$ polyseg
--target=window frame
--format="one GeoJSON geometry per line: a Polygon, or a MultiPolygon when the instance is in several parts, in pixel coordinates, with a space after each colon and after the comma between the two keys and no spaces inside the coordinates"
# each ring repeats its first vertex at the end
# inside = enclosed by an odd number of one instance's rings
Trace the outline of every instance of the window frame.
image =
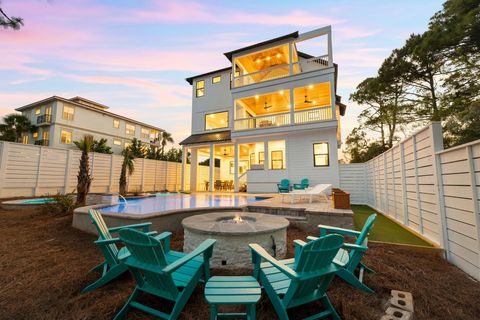
{"type": "Polygon", "coordinates": [[[221,75],[217,75],[215,76],[214,76],[210,79],[212,79],[212,84],[219,84],[221,81],[222,77],[221,75]],[[218,79],[218,81],[215,81],[215,79],[218,79]]]}
{"type": "Polygon", "coordinates": [[[258,154],[258,164],[263,165],[264,165],[265,159],[265,155],[264,151],[259,151],[258,154]]]}
{"type": "Polygon", "coordinates": [[[195,83],[196,98],[203,97],[205,96],[205,80],[197,80],[195,83]],[[203,83],[203,87],[201,88],[199,88],[199,83],[203,83]],[[201,95],[199,95],[200,90],[203,90],[201,95]]]}
{"type": "Polygon", "coordinates": [[[269,170],[285,170],[284,161],[284,150],[272,150],[270,153],[270,157],[271,169],[269,170]],[[281,153],[281,159],[277,159],[275,160],[273,156],[274,153],[281,153]],[[275,168],[274,166],[274,162],[281,162],[281,168],[275,168]]]}
{"type": "Polygon", "coordinates": [[[116,146],[122,146],[122,141],[123,140],[114,138],[113,141],[113,145],[116,146]],[[117,142],[119,143],[116,143],[117,142]]]}
{"type": "Polygon", "coordinates": [[[329,154],[330,153],[329,146],[329,142],[325,141],[321,141],[323,142],[317,142],[313,143],[313,163],[314,167],[329,167],[330,163],[329,154]],[[327,148],[327,153],[315,153],[315,145],[320,145],[322,144],[326,144],[327,148]],[[325,165],[317,165],[316,162],[316,156],[324,156],[326,155],[327,157],[327,164],[325,165]]]}
{"type": "Polygon", "coordinates": [[[34,114],[37,116],[41,114],[41,107],[36,107],[34,110],[34,114]]]}
{"type": "Polygon", "coordinates": [[[74,120],[75,112],[75,107],[69,106],[70,105],[65,105],[63,106],[62,115],[62,119],[69,121],[73,121],[74,120]],[[72,113],[66,113],[65,109],[68,108],[69,108],[73,110],[72,113]],[[71,115],[71,119],[70,116],[66,116],[66,114],[71,115]]]}
{"type": "Polygon", "coordinates": [[[223,110],[225,111],[220,111],[216,112],[206,113],[204,116],[204,131],[211,131],[224,129],[229,128],[229,111],[227,110],[223,110]],[[207,117],[213,114],[218,114],[222,113],[227,113],[227,121],[225,122],[226,126],[222,127],[219,127],[211,129],[207,129],[207,117]]]}
{"type": "Polygon", "coordinates": [[[146,128],[142,127],[141,128],[140,135],[141,139],[150,139],[150,130],[146,128]],[[145,135],[144,131],[148,132],[145,135]]]}
{"type": "Polygon", "coordinates": [[[120,120],[114,119],[113,120],[113,128],[118,129],[120,128],[120,120]],[[118,126],[115,125],[117,122],[118,126]]]}
{"type": "Polygon", "coordinates": [[[126,123],[125,128],[125,134],[129,136],[135,136],[136,131],[136,127],[135,125],[130,123],[126,123]],[[129,133],[130,128],[129,130],[128,128],[129,126],[133,126],[133,133],[129,133]]]}
{"type": "Polygon", "coordinates": [[[61,129],[60,136],[60,144],[63,144],[68,145],[72,144],[73,135],[72,131],[66,130],[65,129],[61,129]],[[68,144],[67,142],[63,142],[63,137],[62,139],[63,133],[67,133],[70,134],[70,138],[68,144]]]}

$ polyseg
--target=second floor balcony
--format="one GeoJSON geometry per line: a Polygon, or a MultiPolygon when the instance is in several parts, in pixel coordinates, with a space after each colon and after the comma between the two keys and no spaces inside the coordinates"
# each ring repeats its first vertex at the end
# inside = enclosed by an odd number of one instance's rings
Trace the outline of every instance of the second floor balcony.
{"type": "Polygon", "coordinates": [[[50,114],[44,114],[37,117],[37,125],[48,124],[50,124],[52,120],[52,115],[50,114]]]}

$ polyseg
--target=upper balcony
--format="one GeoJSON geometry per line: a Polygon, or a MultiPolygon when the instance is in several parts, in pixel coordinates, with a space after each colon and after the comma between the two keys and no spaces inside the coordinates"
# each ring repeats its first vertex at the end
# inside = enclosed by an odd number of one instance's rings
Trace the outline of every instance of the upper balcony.
{"type": "Polygon", "coordinates": [[[260,83],[281,78],[297,75],[304,73],[321,70],[333,67],[332,51],[331,44],[331,27],[326,27],[302,34],[294,33],[288,35],[225,54],[232,60],[232,89],[260,83]],[[318,54],[314,56],[304,53],[298,49],[304,48],[310,52],[316,51],[318,54]],[[318,37],[319,41],[311,42],[307,40],[318,37]]]}

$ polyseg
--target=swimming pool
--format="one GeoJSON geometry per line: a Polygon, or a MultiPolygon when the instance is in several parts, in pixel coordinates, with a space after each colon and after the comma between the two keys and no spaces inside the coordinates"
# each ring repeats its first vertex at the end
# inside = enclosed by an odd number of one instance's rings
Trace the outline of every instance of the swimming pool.
{"type": "Polygon", "coordinates": [[[238,207],[243,206],[256,201],[264,200],[267,198],[248,195],[224,195],[202,194],[164,194],[160,196],[135,199],[128,199],[126,205],[121,199],[119,204],[117,205],[106,207],[99,209],[103,213],[117,213],[140,214],[147,214],[157,212],[163,212],[175,210],[205,208],[238,207]]]}

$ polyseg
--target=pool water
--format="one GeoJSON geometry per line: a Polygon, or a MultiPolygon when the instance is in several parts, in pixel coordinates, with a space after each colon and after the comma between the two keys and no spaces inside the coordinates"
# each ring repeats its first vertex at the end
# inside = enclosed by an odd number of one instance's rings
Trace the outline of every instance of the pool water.
{"type": "Polygon", "coordinates": [[[223,195],[201,194],[165,194],[167,195],[137,199],[128,199],[126,205],[121,199],[118,205],[111,206],[100,209],[101,212],[110,213],[146,214],[165,211],[184,209],[217,207],[238,207],[257,201],[264,200],[267,198],[244,195],[223,195]]]}

